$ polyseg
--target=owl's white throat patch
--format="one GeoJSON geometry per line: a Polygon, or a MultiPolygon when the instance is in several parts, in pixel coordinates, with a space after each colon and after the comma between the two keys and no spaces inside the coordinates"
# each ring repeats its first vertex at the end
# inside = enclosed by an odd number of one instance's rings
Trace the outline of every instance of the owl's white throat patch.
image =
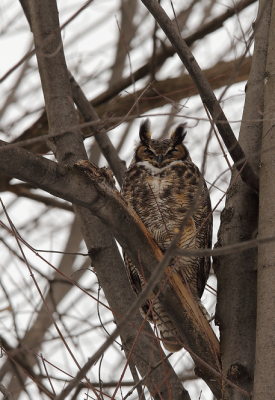
{"type": "Polygon", "coordinates": [[[175,160],[177,161],[174,161],[162,168],[158,168],[154,166],[147,161],[142,161],[137,163],[136,165],[141,165],[145,166],[146,169],[153,175],[157,175],[164,171],[165,169],[169,168],[174,165],[176,164],[183,163],[179,160],[175,160]]]}

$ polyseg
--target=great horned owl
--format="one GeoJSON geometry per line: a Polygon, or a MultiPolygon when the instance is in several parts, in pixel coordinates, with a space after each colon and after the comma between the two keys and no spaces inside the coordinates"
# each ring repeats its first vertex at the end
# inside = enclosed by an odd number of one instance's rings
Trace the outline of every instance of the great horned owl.
{"type": "MultiPolygon", "coordinates": [[[[191,206],[198,187],[201,174],[198,168],[192,161],[188,151],[183,142],[186,135],[183,125],[179,125],[171,135],[170,139],[161,141],[151,139],[150,124],[148,119],[141,123],[139,135],[140,141],[134,152],[134,156],[128,169],[125,174],[122,189],[122,193],[129,206],[136,212],[163,252],[168,248],[175,233],[185,217],[187,211],[191,206]]],[[[205,181],[198,200],[197,207],[186,225],[178,245],[179,248],[197,249],[202,248],[211,248],[212,236],[212,217],[199,229],[211,211],[211,204],[208,190],[205,181]]],[[[170,266],[174,266],[178,272],[182,267],[194,297],[199,303],[202,295],[209,275],[210,265],[210,257],[177,257],[170,262],[170,266]]],[[[148,318],[150,322],[156,322],[166,349],[175,352],[182,348],[177,342],[177,330],[157,299],[153,308],[153,314],[148,318]]],[[[124,254],[127,273],[134,291],[138,295],[144,286],[143,277],[126,254],[124,254]]],[[[142,307],[141,312],[143,316],[148,312],[149,302],[142,307]]],[[[153,292],[150,300],[154,299],[153,292]]],[[[182,273],[180,272],[183,281],[182,273]]]]}

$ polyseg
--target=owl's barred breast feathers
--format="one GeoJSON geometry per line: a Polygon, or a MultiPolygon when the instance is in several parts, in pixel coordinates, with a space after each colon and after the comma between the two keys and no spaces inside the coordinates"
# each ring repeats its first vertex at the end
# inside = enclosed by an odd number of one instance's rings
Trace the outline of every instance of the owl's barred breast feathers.
{"type": "MultiPolygon", "coordinates": [[[[201,176],[199,169],[192,161],[188,151],[183,142],[186,135],[183,124],[179,125],[168,139],[161,141],[151,139],[150,124],[148,118],[140,125],[140,142],[135,150],[134,156],[128,169],[125,174],[122,189],[122,193],[129,206],[135,211],[158,244],[162,252],[168,248],[176,230],[181,224],[188,210],[193,204],[201,176]]],[[[179,248],[186,248],[195,249],[211,247],[212,237],[212,218],[202,225],[211,211],[211,204],[207,187],[204,181],[203,187],[200,193],[196,209],[186,225],[178,245],[179,248]]],[[[210,265],[210,257],[179,257],[171,261],[170,266],[175,266],[175,273],[179,272],[183,280],[181,269],[184,271],[190,288],[194,296],[199,302],[209,275],[210,265]]],[[[166,348],[170,351],[176,351],[181,348],[180,344],[175,344],[177,333],[168,315],[156,299],[151,318],[151,322],[156,321],[166,348]]],[[[132,286],[137,295],[144,285],[143,278],[126,254],[124,254],[127,273],[132,286]]],[[[145,304],[142,312],[146,313],[149,306],[145,304]]]]}

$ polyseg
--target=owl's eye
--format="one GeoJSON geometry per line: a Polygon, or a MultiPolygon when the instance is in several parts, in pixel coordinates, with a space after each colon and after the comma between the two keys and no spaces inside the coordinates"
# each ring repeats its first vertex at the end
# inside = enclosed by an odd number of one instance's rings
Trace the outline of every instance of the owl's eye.
{"type": "Polygon", "coordinates": [[[173,149],[169,151],[168,152],[169,155],[174,155],[178,153],[180,151],[176,148],[173,149]]]}
{"type": "Polygon", "coordinates": [[[144,153],[149,155],[154,156],[154,154],[150,149],[146,148],[144,149],[144,153]]]}

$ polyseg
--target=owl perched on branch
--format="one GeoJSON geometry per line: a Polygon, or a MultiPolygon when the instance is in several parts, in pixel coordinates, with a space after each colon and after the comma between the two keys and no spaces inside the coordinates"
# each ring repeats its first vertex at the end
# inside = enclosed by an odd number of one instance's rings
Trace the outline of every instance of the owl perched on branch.
{"type": "MultiPolygon", "coordinates": [[[[167,249],[186,215],[188,209],[194,205],[194,198],[197,192],[201,175],[199,169],[192,161],[188,151],[183,142],[186,135],[183,125],[179,125],[171,135],[170,139],[161,141],[151,139],[150,123],[148,119],[141,123],[139,135],[140,141],[134,152],[134,156],[128,169],[125,174],[122,189],[122,193],[129,206],[136,212],[163,252],[167,249]]],[[[202,225],[211,211],[211,206],[209,194],[206,184],[203,180],[194,213],[187,223],[178,244],[179,248],[199,249],[204,248],[211,248],[212,236],[212,216],[202,225]]],[[[190,289],[199,306],[203,308],[200,302],[209,274],[210,266],[210,257],[176,257],[169,263],[181,277],[185,285],[184,273],[190,289]]],[[[149,316],[149,321],[157,324],[166,349],[173,352],[180,350],[182,346],[177,343],[177,332],[168,314],[157,299],[154,304],[153,311],[149,316]]],[[[137,296],[144,286],[144,278],[126,254],[124,254],[127,273],[133,289],[137,296]]],[[[149,310],[149,301],[142,308],[141,312],[144,317],[149,310]]],[[[153,302],[155,294],[151,293],[151,301],[153,302]]]]}

